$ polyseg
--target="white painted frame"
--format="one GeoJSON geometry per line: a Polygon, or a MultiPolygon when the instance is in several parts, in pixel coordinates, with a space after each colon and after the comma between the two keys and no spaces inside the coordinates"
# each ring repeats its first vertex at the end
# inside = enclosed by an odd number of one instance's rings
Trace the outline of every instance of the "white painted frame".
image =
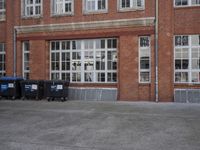
{"type": "Polygon", "coordinates": [[[30,66],[30,45],[29,41],[23,41],[22,44],[22,74],[23,78],[25,78],[25,74],[28,73],[30,78],[30,67],[29,65],[29,70],[25,70],[25,54],[29,54],[29,60],[28,61],[30,66]],[[29,51],[25,51],[25,43],[29,42],[27,43],[29,43],[29,51]]]}
{"type": "MultiPolygon", "coordinates": [[[[71,12],[56,13],[54,7],[57,0],[51,0],[51,16],[70,16],[74,15],[74,0],[70,0],[71,2],[71,12]]],[[[65,0],[62,0],[63,7],[63,11],[65,7],[65,0]]]]}
{"type": "MultiPolygon", "coordinates": [[[[145,0],[141,0],[141,3],[144,5],[141,7],[133,7],[132,3],[133,3],[134,0],[130,0],[130,5],[131,3],[132,7],[126,8],[122,8],[121,3],[122,0],[117,0],[117,7],[119,12],[130,11],[136,11],[141,10],[145,10],[145,0]]],[[[137,1],[139,0],[135,0],[137,1]]]]}
{"type": "MultiPolygon", "coordinates": [[[[117,70],[108,70],[107,67],[107,52],[110,51],[116,51],[117,54],[117,48],[108,49],[108,45],[107,40],[112,39],[116,39],[118,42],[117,38],[105,38],[100,39],[90,39],[94,41],[94,46],[93,44],[94,48],[90,50],[93,51],[94,63],[94,70],[90,71],[88,71],[84,70],[84,52],[89,50],[84,49],[84,42],[88,39],[78,40],[60,40],[60,50],[56,50],[57,53],[58,51],[60,55],[60,59],[59,64],[60,65],[59,70],[55,71],[52,71],[51,68],[51,56],[52,52],[51,48],[52,42],[58,41],[59,40],[51,41],[50,42],[50,74],[49,76],[51,80],[52,78],[51,73],[59,73],[59,79],[61,79],[62,72],[63,73],[70,73],[70,82],[75,83],[117,83],[118,81],[118,77],[117,75],[116,81],[117,80],[116,82],[108,82],[107,79],[107,74],[110,73],[115,73],[118,75],[118,74],[117,70]],[[72,53],[75,52],[81,52],[81,69],[80,71],[76,71],[72,70],[72,64],[70,64],[70,71],[62,71],[61,64],[62,66],[62,62],[61,60],[62,56],[62,52],[66,52],[62,50],[61,45],[62,41],[69,41],[71,42],[70,47],[70,51],[68,50],[65,51],[70,52],[70,60],[72,63],[72,53]],[[105,51],[105,70],[96,70],[96,63],[95,65],[96,59],[96,51],[105,51]],[[85,82],[84,79],[84,73],[88,73],[86,72],[93,72],[93,82],[85,82]],[[105,40],[105,49],[96,49],[95,45],[96,41],[97,40],[105,40]],[[72,79],[72,73],[81,73],[81,82],[73,82],[72,79]],[[72,49],[72,41],[80,41],[81,43],[81,49],[77,49],[77,50],[72,49]],[[96,77],[96,73],[105,73],[105,82],[99,82],[96,77]]],[[[116,44],[118,45],[117,42],[116,44]]]]}
{"type": "Polygon", "coordinates": [[[147,83],[147,84],[151,83],[151,36],[139,36],[138,39],[138,50],[139,48],[138,55],[138,71],[139,69],[138,74],[139,83],[147,83]],[[141,69],[140,60],[140,54],[141,52],[139,51],[143,49],[149,49],[149,69],[141,69]],[[149,47],[140,47],[140,38],[142,38],[143,37],[148,37],[149,39],[149,47]],[[140,80],[142,79],[141,78],[140,73],[142,72],[149,72],[149,81],[145,82],[140,80]]]}
{"type": "Polygon", "coordinates": [[[41,0],[41,3],[40,4],[36,4],[36,0],[33,0],[33,4],[27,4],[27,0],[21,0],[21,10],[22,14],[21,12],[23,18],[38,18],[42,16],[43,14],[43,0],[41,0]],[[29,7],[32,6],[33,8],[33,15],[28,15],[27,10],[26,8],[29,7]],[[40,6],[41,11],[40,14],[36,14],[36,6],[40,6]]]}
{"type": "Polygon", "coordinates": [[[174,35],[174,83],[177,84],[200,84],[200,79],[199,82],[192,82],[192,72],[195,71],[199,71],[200,73],[200,69],[192,69],[192,48],[199,48],[200,50],[200,45],[198,46],[192,46],[192,35],[174,35]],[[175,65],[175,59],[176,61],[175,54],[175,50],[179,48],[188,48],[189,50],[189,62],[188,67],[189,65],[188,69],[183,70],[183,68],[181,71],[181,69],[177,71],[176,72],[175,65]],[[187,46],[175,46],[175,37],[178,36],[188,36],[188,41],[189,45],[187,46]],[[177,72],[188,72],[188,82],[176,82],[175,79],[175,73],[177,72]]]}
{"type": "Polygon", "coordinates": [[[98,0],[94,0],[95,2],[95,10],[87,10],[86,5],[87,2],[85,2],[89,0],[82,0],[82,6],[83,14],[94,14],[103,13],[107,13],[108,11],[108,0],[105,0],[105,6],[106,4],[105,9],[101,10],[98,10],[98,0]]]}
{"type": "MultiPolygon", "coordinates": [[[[0,51],[0,55],[4,55],[4,60],[0,63],[5,63],[3,64],[7,63],[5,61],[6,50],[5,52],[5,43],[0,43],[1,46],[2,44],[2,47],[3,51],[0,51]]],[[[4,69],[3,67],[0,71],[0,75],[2,75],[6,73],[5,67],[4,69]]]]}
{"type": "Polygon", "coordinates": [[[1,0],[3,4],[3,7],[5,8],[1,9],[0,10],[0,15],[1,13],[0,17],[0,21],[4,21],[6,17],[6,4],[5,0],[1,0]]]}
{"type": "Polygon", "coordinates": [[[176,0],[174,0],[174,6],[175,8],[184,7],[193,7],[197,6],[195,7],[200,6],[200,4],[196,4],[194,5],[192,4],[192,0],[186,0],[188,1],[188,5],[176,5],[176,0]]]}

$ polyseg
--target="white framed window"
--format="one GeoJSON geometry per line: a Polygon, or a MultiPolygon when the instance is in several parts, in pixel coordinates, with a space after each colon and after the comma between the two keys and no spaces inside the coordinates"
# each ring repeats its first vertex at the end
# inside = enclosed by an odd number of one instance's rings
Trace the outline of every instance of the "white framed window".
{"type": "Polygon", "coordinates": [[[52,0],[52,15],[72,15],[74,11],[74,0],[52,0]]]}
{"type": "Polygon", "coordinates": [[[174,82],[177,83],[200,83],[200,35],[176,35],[174,39],[174,82]]]}
{"type": "Polygon", "coordinates": [[[40,17],[42,14],[42,6],[43,0],[22,0],[23,4],[22,2],[23,10],[23,17],[40,17]]]}
{"type": "Polygon", "coordinates": [[[101,12],[107,12],[108,8],[108,0],[83,0],[83,7],[84,13],[88,13],[101,12]]]}
{"type": "Polygon", "coordinates": [[[29,41],[25,41],[22,43],[23,53],[23,58],[22,61],[23,59],[22,65],[23,63],[22,69],[23,67],[23,78],[28,79],[29,79],[30,69],[29,65],[30,57],[30,46],[29,41]]]}
{"type": "Polygon", "coordinates": [[[190,6],[200,6],[200,0],[174,0],[174,6],[177,7],[190,6]]]}
{"type": "Polygon", "coordinates": [[[123,10],[121,11],[128,10],[133,10],[144,9],[145,7],[145,0],[118,0],[118,4],[119,10],[123,10]]]}
{"type": "Polygon", "coordinates": [[[139,82],[142,83],[150,83],[151,71],[151,54],[150,37],[148,36],[142,36],[140,37],[139,38],[139,82]]]}
{"type": "Polygon", "coordinates": [[[5,56],[6,58],[5,54],[6,56],[5,48],[5,44],[4,43],[0,43],[0,77],[5,76],[6,75],[5,66],[5,56]]]}
{"type": "Polygon", "coordinates": [[[6,11],[5,4],[5,0],[0,0],[0,21],[6,20],[5,19],[6,11]]]}
{"type": "Polygon", "coordinates": [[[98,39],[78,40],[50,41],[50,54],[51,52],[50,61],[51,59],[50,68],[50,78],[54,80],[56,79],[67,80],[74,83],[117,83],[117,39],[113,38],[107,39],[98,39]]]}

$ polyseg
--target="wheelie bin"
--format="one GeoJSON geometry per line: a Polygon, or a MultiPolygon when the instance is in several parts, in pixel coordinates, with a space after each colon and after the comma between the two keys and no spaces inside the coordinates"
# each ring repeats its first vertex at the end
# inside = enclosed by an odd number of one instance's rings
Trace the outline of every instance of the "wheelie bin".
{"type": "Polygon", "coordinates": [[[0,80],[0,97],[3,98],[9,99],[13,99],[13,100],[21,97],[21,93],[20,82],[24,79],[20,77],[1,77],[0,80]]]}
{"type": "Polygon", "coordinates": [[[63,101],[66,101],[68,98],[68,91],[69,83],[68,81],[56,80],[52,80],[48,81],[45,81],[45,97],[46,97],[48,101],[52,101],[56,99],[63,101]]]}
{"type": "Polygon", "coordinates": [[[42,80],[23,80],[25,81],[21,81],[21,92],[22,98],[23,100],[28,99],[35,99],[39,100],[43,99],[44,95],[44,81],[42,80]]]}

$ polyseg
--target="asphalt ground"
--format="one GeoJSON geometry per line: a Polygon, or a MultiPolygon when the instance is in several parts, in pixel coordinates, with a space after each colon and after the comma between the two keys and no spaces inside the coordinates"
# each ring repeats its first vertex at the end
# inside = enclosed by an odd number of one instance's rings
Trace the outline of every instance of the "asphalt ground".
{"type": "Polygon", "coordinates": [[[127,102],[102,102],[80,101],[55,102],[39,101],[0,101],[0,150],[200,150],[200,104],[187,104],[165,103],[153,103],[143,102],[139,103],[127,102]]]}

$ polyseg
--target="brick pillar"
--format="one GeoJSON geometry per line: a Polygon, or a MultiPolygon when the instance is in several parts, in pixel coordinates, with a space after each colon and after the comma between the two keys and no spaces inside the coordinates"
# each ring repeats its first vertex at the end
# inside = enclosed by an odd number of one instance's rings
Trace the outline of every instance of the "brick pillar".
{"type": "Polygon", "coordinates": [[[158,82],[159,86],[159,100],[162,102],[169,102],[173,100],[173,53],[173,13],[174,15],[173,1],[171,0],[165,0],[163,1],[159,1],[159,44],[158,48],[159,54],[159,64],[158,68],[159,74],[158,82]]]}
{"type": "Polygon", "coordinates": [[[48,66],[46,64],[47,61],[45,60],[47,59],[46,56],[46,50],[47,52],[46,45],[46,41],[44,40],[34,40],[30,41],[30,79],[36,79],[34,80],[42,79],[46,79],[46,71],[48,70],[48,66]]]}

